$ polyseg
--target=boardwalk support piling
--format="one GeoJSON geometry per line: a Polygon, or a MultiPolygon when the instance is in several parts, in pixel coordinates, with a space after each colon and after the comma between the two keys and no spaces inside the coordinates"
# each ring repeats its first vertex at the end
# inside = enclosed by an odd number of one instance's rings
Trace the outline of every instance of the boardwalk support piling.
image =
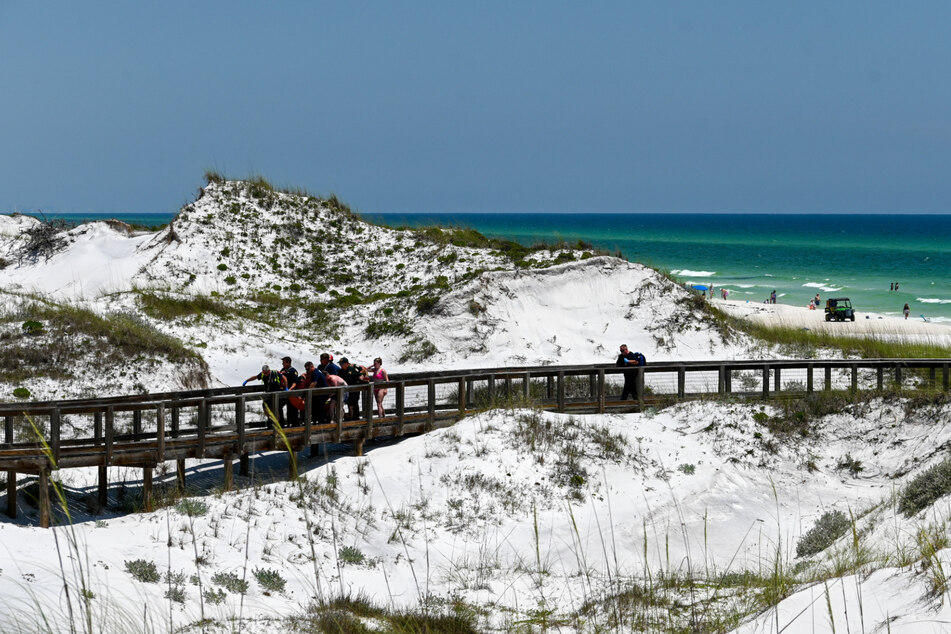
{"type": "Polygon", "coordinates": [[[51,520],[51,511],[49,491],[49,480],[50,470],[48,466],[44,465],[39,468],[39,486],[38,490],[39,522],[41,528],[49,528],[51,520]]]}

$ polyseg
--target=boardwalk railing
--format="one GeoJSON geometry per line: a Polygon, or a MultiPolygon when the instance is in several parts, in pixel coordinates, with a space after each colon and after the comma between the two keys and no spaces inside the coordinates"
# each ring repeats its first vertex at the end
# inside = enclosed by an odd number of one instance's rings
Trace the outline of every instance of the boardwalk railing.
{"type": "Polygon", "coordinates": [[[473,411],[504,402],[529,403],[557,411],[598,412],[621,409],[638,411],[646,406],[700,398],[771,398],[801,395],[818,390],[949,390],[949,359],[868,359],[860,360],[810,360],[662,362],[632,369],[605,365],[542,366],[460,370],[392,375],[390,382],[286,392],[265,393],[254,387],[223,388],[76,400],[0,404],[5,429],[0,450],[0,471],[7,472],[7,513],[16,517],[17,473],[38,475],[40,525],[50,525],[48,486],[51,469],[98,466],[98,498],[101,508],[107,505],[108,467],[127,466],[143,468],[143,503],[146,510],[152,509],[152,472],[158,464],[176,460],[179,487],[184,487],[186,458],[223,459],[224,489],[232,488],[233,459],[240,460],[240,473],[247,476],[250,453],[288,449],[265,417],[264,405],[274,413],[290,407],[286,399],[299,396],[305,402],[297,423],[286,423],[285,436],[293,452],[321,443],[353,442],[359,456],[366,439],[423,432],[473,411]],[[335,407],[328,420],[321,412],[327,399],[339,404],[352,392],[359,392],[361,404],[356,420],[346,420],[344,407],[335,407]],[[386,416],[377,417],[373,391],[386,388],[386,416]],[[621,382],[632,383],[633,401],[620,401],[621,382]]]}

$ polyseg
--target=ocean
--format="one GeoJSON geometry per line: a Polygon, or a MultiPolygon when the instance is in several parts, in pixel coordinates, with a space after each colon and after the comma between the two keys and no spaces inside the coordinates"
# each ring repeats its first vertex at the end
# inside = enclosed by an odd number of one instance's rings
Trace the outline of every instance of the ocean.
{"type": "Polygon", "coordinates": [[[778,303],[805,306],[818,292],[822,300],[832,297],[850,297],[860,319],[862,311],[901,316],[903,305],[909,303],[912,318],[951,322],[951,215],[691,214],[484,214],[363,214],[368,220],[393,226],[415,226],[438,224],[473,228],[488,236],[512,239],[528,245],[544,241],[588,242],[592,245],[666,271],[684,283],[729,288],[730,299],[764,302],[775,289],[778,303]]]}
{"type": "MultiPolygon", "coordinates": [[[[898,316],[907,301],[912,318],[951,322],[951,215],[775,214],[428,214],[361,214],[369,220],[386,225],[415,227],[433,224],[473,228],[490,237],[507,238],[527,245],[562,240],[569,242],[585,241],[600,248],[669,272],[678,280],[693,285],[713,285],[730,289],[730,299],[764,302],[775,289],[778,303],[805,306],[818,292],[823,300],[830,297],[850,297],[857,313],[872,312],[898,316]]],[[[175,214],[129,214],[120,216],[100,214],[64,214],[46,216],[74,221],[113,217],[132,224],[152,226],[169,222],[175,214]]]]}

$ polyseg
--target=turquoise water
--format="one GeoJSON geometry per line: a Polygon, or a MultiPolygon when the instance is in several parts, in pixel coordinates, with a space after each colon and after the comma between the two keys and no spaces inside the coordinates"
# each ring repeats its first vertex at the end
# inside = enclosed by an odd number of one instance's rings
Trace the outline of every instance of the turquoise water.
{"type": "Polygon", "coordinates": [[[392,226],[438,224],[471,227],[489,236],[509,238],[525,244],[562,239],[573,242],[580,239],[612,252],[620,251],[627,258],[670,271],[683,282],[730,288],[730,298],[762,303],[775,288],[779,303],[804,306],[818,292],[822,298],[849,296],[859,312],[867,311],[900,316],[904,302],[910,305],[912,317],[951,322],[951,215],[799,215],[747,214],[363,214],[369,219],[392,226]],[[889,290],[893,282],[899,282],[899,291],[889,290]]]}
{"type": "MultiPolygon", "coordinates": [[[[512,239],[528,245],[542,241],[585,241],[611,252],[621,252],[625,257],[670,271],[683,282],[729,288],[730,298],[762,303],[775,288],[780,303],[804,306],[818,291],[822,297],[849,296],[860,314],[864,311],[900,315],[904,302],[910,304],[912,318],[951,322],[951,215],[859,215],[686,214],[485,214],[363,214],[368,220],[392,226],[419,226],[431,224],[471,227],[489,236],[512,239]],[[888,290],[893,282],[899,282],[899,291],[888,290]]],[[[48,215],[73,221],[116,218],[127,223],[152,226],[169,222],[175,214],[130,214],[122,216],[99,214],[48,215]]]]}

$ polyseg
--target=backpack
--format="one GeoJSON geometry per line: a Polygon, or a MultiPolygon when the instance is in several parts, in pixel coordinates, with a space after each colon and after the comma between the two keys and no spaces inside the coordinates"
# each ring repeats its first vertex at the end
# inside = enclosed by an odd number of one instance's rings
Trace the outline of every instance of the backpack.
{"type": "Polygon", "coordinates": [[[633,355],[637,365],[640,366],[646,366],[646,358],[642,353],[638,352],[634,352],[633,355]]]}

